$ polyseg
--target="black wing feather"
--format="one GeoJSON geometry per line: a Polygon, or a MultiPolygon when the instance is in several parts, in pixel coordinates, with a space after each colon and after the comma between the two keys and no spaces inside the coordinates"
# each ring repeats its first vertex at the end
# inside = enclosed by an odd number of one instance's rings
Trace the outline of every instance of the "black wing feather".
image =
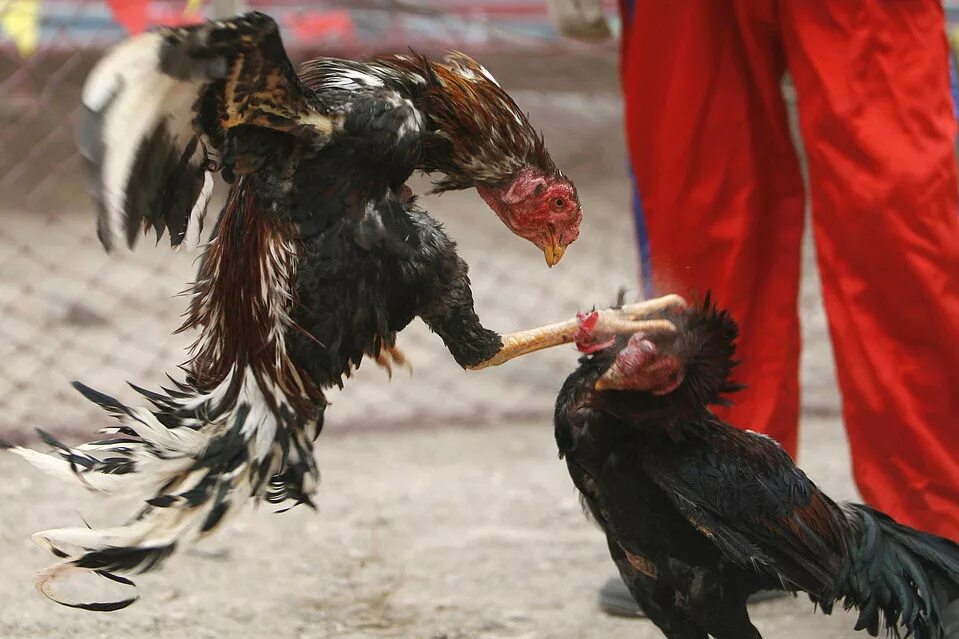
{"type": "Polygon", "coordinates": [[[662,487],[679,510],[733,562],[773,572],[783,580],[811,593],[822,593],[830,589],[847,553],[842,511],[808,479],[776,442],[764,436],[737,430],[717,422],[709,425],[712,432],[721,432],[724,436],[697,443],[690,441],[679,452],[674,446],[653,447],[644,452],[643,463],[653,481],[662,487]]]}

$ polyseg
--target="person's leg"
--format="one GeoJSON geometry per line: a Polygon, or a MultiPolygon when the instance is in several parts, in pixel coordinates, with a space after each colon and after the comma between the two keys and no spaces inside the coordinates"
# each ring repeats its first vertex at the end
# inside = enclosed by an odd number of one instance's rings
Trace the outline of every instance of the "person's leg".
{"type": "Polygon", "coordinates": [[[797,88],[801,126],[809,164],[815,237],[856,480],[865,500],[908,525],[959,540],[959,214],[959,200],[954,153],[956,128],[949,82],[948,55],[940,0],[847,0],[829,3],[787,0],[781,4],[788,64],[797,88]]]}
{"type": "MultiPolygon", "coordinates": [[[[650,0],[621,0],[622,37],[622,75],[628,148],[635,187],[635,219],[646,296],[670,292],[702,295],[710,290],[720,304],[729,308],[743,329],[737,354],[743,362],[735,376],[750,387],[733,398],[737,405],[719,411],[731,424],[774,435],[794,456],[797,446],[799,329],[797,306],[804,192],[798,162],[791,141],[780,85],[785,64],[770,1],[764,15],[756,2],[661,2],[650,0]]],[[[599,593],[600,607],[611,615],[634,616],[641,613],[622,580],[617,577],[605,584],[599,593]]]]}
{"type": "Polygon", "coordinates": [[[790,135],[780,84],[785,64],[772,2],[665,2],[637,0],[623,2],[624,26],[622,73],[628,146],[636,190],[636,224],[648,294],[671,292],[700,296],[711,290],[715,301],[729,309],[741,327],[736,375],[749,388],[733,397],[735,406],[718,412],[732,424],[772,435],[794,456],[797,447],[799,330],[797,306],[804,196],[800,171],[790,135]]]}

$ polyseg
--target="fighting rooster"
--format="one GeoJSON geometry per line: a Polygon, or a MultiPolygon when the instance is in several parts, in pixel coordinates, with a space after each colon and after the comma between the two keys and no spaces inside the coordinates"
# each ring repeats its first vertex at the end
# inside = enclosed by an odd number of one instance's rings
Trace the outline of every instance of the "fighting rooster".
{"type": "MultiPolygon", "coordinates": [[[[512,230],[540,245],[552,265],[577,234],[580,215],[575,189],[553,166],[539,136],[486,70],[462,55],[440,64],[413,55],[382,58],[364,65],[333,60],[309,63],[302,78],[293,72],[272,19],[258,13],[232,20],[137,37],[119,46],[96,67],[84,88],[85,117],[79,135],[99,216],[98,234],[108,250],[123,238],[131,246],[144,226],[169,233],[174,246],[198,241],[216,170],[230,185],[228,199],[203,256],[184,327],[199,331],[185,379],[157,392],[136,388],[151,406],[133,407],[77,383],[78,390],[118,420],[102,440],[71,448],[46,436],[56,456],[17,447],[14,452],[47,470],[108,494],[130,494],[147,500],[142,510],[126,524],[108,529],[72,528],[38,532],[35,538],[63,560],[39,578],[40,591],[56,600],[54,578],[79,569],[129,585],[118,573],[139,573],[156,567],[177,548],[213,533],[248,500],[309,505],[319,479],[311,447],[323,424],[324,389],[339,384],[364,357],[378,357],[393,346],[395,335],[418,315],[438,334],[461,366],[479,369],[552,344],[571,341],[576,321],[505,336],[483,327],[474,310],[466,265],[439,224],[418,206],[404,183],[416,168],[445,172],[440,189],[475,185],[512,230]]],[[[642,308],[630,315],[603,315],[605,331],[657,327],[641,321],[642,308]]],[[[95,610],[116,610],[136,601],[133,596],[116,601],[65,604],[95,610]]]]}
{"type": "Polygon", "coordinates": [[[139,36],[123,42],[97,65],[84,87],[82,124],[77,136],[99,212],[99,237],[108,250],[123,240],[132,247],[140,230],[153,225],[158,235],[168,229],[172,246],[197,244],[217,170],[230,182],[241,175],[255,175],[256,194],[306,228],[325,228],[329,214],[338,215],[345,198],[354,206],[389,189],[399,191],[413,169],[446,174],[436,185],[436,192],[474,187],[512,232],[541,248],[550,267],[559,262],[568,245],[578,237],[582,213],[574,184],[555,167],[542,139],[519,108],[485,68],[464,54],[453,53],[440,63],[415,54],[381,56],[362,62],[325,57],[303,63],[298,75],[286,55],[274,20],[256,11],[233,20],[139,36]],[[310,162],[333,140],[339,140],[343,164],[333,174],[320,176],[310,162]],[[347,140],[371,137],[352,147],[347,140]]]}
{"type": "Polygon", "coordinates": [[[903,526],[882,513],[860,504],[837,505],[810,481],[775,441],[765,436],[731,427],[714,416],[707,405],[725,403],[724,394],[738,389],[730,380],[737,327],[729,316],[707,302],[672,316],[677,332],[614,337],[595,327],[596,316],[583,315],[577,344],[587,355],[561,389],[555,411],[555,438],[586,509],[606,533],[610,553],[633,596],[667,637],[674,639],[740,639],[761,637],[747,615],[746,598],[759,590],[805,591],[828,614],[836,602],[860,610],[856,628],[875,636],[883,626],[898,637],[901,628],[921,639],[941,638],[940,604],[959,596],[959,546],[951,541],[903,526]]]}

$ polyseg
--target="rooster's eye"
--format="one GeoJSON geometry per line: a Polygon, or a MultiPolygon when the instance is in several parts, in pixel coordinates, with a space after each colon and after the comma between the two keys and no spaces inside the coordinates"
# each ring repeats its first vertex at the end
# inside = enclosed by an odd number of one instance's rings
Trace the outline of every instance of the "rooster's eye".
{"type": "Polygon", "coordinates": [[[563,208],[565,204],[565,201],[561,198],[557,198],[554,203],[557,209],[558,208],[563,208]]]}

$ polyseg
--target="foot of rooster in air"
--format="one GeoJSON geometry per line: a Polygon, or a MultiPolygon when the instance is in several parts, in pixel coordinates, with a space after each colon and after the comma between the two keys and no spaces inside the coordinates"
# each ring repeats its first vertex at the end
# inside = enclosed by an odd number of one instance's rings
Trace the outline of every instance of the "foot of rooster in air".
{"type": "Polygon", "coordinates": [[[662,297],[609,309],[595,310],[588,314],[579,313],[574,319],[508,334],[502,336],[503,346],[494,356],[469,368],[475,370],[499,365],[521,356],[544,349],[575,342],[579,344],[589,340],[586,332],[610,336],[634,334],[652,335],[673,334],[677,329],[669,319],[645,319],[667,311],[682,311],[688,305],[680,295],[670,294],[662,297]]]}

